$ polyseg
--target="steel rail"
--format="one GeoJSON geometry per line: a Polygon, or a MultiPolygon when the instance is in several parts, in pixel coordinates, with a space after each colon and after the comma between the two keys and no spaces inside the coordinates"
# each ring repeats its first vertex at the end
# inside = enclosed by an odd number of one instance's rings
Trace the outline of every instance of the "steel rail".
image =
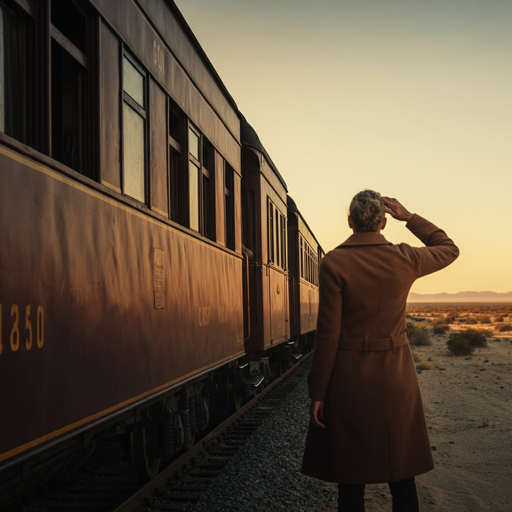
{"type": "Polygon", "coordinates": [[[211,432],[199,441],[191,448],[168,466],[151,481],[139,489],[124,502],[111,512],[136,512],[145,506],[144,499],[151,497],[154,493],[155,489],[165,485],[167,480],[201,452],[205,451],[214,440],[222,434],[241,417],[256,405],[263,401],[267,394],[281,384],[305,362],[312,356],[312,352],[309,352],[280,377],[270,384],[260,393],[253,399],[243,406],[240,410],[233,414],[211,432]]]}

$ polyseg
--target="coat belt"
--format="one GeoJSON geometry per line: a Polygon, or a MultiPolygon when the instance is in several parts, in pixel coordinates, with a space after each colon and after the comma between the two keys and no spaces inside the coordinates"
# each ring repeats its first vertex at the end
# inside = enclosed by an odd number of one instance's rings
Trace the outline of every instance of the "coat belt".
{"type": "Polygon", "coordinates": [[[348,350],[368,352],[392,350],[394,352],[395,348],[408,344],[408,332],[406,331],[401,334],[396,336],[390,335],[390,338],[376,339],[369,339],[367,335],[363,338],[349,338],[341,337],[339,341],[339,350],[348,350]]]}

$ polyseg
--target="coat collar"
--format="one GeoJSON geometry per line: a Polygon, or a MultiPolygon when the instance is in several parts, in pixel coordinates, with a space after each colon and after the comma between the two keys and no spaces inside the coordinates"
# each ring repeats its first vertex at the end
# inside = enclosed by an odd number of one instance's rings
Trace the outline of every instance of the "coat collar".
{"type": "Polygon", "coordinates": [[[350,236],[347,240],[336,248],[341,248],[351,246],[381,245],[392,245],[392,243],[386,240],[382,234],[374,232],[357,232],[350,236]]]}

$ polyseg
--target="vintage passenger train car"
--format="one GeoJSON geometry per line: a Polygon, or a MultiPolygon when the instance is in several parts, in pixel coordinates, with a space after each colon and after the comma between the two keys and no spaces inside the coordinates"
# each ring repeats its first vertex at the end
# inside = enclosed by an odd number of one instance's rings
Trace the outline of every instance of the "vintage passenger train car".
{"type": "Polygon", "coordinates": [[[311,333],[315,332],[318,312],[318,270],[319,262],[324,254],[323,250],[292,198],[288,195],[287,199],[288,213],[288,229],[290,301],[290,332],[292,336],[311,343],[311,333]]]}
{"type": "Polygon", "coordinates": [[[127,448],[139,480],[155,476],[161,456],[180,451],[226,407],[238,408],[240,401],[299,356],[298,340],[314,328],[318,291],[314,278],[322,251],[296,207],[287,205],[286,185],[252,128],[248,125],[175,4],[169,0],[0,0],[0,435],[0,502],[48,474],[76,467],[112,439],[127,448]]]}

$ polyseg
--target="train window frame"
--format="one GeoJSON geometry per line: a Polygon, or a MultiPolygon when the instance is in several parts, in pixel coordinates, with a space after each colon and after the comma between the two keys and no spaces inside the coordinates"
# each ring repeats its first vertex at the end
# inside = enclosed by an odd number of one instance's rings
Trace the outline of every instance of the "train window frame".
{"type": "Polygon", "coordinates": [[[267,221],[268,253],[268,262],[273,263],[275,258],[274,257],[274,206],[272,202],[268,196],[267,201],[267,221]]]}
{"type": "Polygon", "coordinates": [[[268,263],[287,271],[286,246],[286,224],[287,220],[285,215],[278,209],[269,196],[267,196],[267,231],[268,263]]]}
{"type": "Polygon", "coordinates": [[[287,230],[286,224],[287,226],[286,218],[281,213],[280,220],[280,226],[281,248],[281,257],[282,263],[281,267],[285,270],[289,269],[288,268],[287,261],[287,237],[286,228],[287,230]]]}
{"type": "Polygon", "coordinates": [[[313,285],[318,286],[318,270],[319,260],[317,251],[314,251],[313,248],[301,234],[299,234],[300,260],[299,262],[300,266],[300,277],[313,285]]]}
{"type": "Polygon", "coordinates": [[[48,153],[51,157],[81,174],[97,180],[93,139],[95,92],[96,92],[94,63],[96,54],[95,47],[97,43],[94,30],[95,11],[86,3],[79,0],[73,0],[67,4],[81,16],[79,20],[84,39],[80,48],[59,29],[53,16],[57,10],[53,11],[53,1],[49,5],[49,71],[49,130],[48,153]]]}
{"type": "Polygon", "coordinates": [[[0,132],[30,146],[34,138],[34,127],[33,116],[28,114],[34,110],[33,103],[35,86],[34,73],[35,54],[33,46],[33,42],[36,36],[36,12],[33,3],[28,0],[1,0],[0,5],[1,38],[0,43],[0,70],[2,89],[0,93],[0,132]]]}
{"type": "Polygon", "coordinates": [[[215,167],[216,153],[213,146],[199,129],[189,120],[187,133],[188,161],[188,201],[189,228],[197,232],[204,237],[214,241],[216,236],[215,222],[216,218],[215,211],[216,206],[215,195],[215,167]],[[192,146],[193,137],[196,143],[192,146]]]}
{"type": "Polygon", "coordinates": [[[122,172],[122,186],[123,194],[128,197],[143,204],[147,204],[148,190],[147,177],[148,161],[148,149],[147,145],[148,141],[148,73],[136,60],[127,49],[123,47],[122,52],[122,56],[120,65],[121,69],[121,114],[122,120],[121,124],[122,134],[122,160],[121,164],[122,172]],[[125,63],[132,66],[143,78],[142,85],[143,88],[142,95],[143,106],[134,98],[130,94],[125,88],[125,63]],[[139,163],[139,168],[134,168],[137,174],[133,173],[133,169],[128,169],[127,162],[134,162],[135,158],[127,152],[135,150],[142,150],[142,156],[138,155],[139,163]],[[128,172],[135,174],[135,178],[138,182],[133,189],[127,187],[128,177],[128,172]],[[134,124],[129,125],[128,122],[138,120],[137,116],[142,119],[142,130],[134,124]],[[137,142],[132,136],[134,135],[141,136],[138,147],[133,143],[137,142]],[[135,126],[135,130],[128,134],[128,129],[133,129],[135,126]],[[127,137],[131,137],[130,144],[127,143],[127,137]]]}
{"type": "Polygon", "coordinates": [[[235,201],[234,178],[235,173],[234,169],[227,161],[223,160],[224,166],[224,203],[225,217],[224,221],[225,225],[225,244],[228,249],[235,250],[235,201]]]}
{"type": "Polygon", "coordinates": [[[300,259],[299,263],[300,265],[299,273],[301,278],[304,278],[304,262],[303,243],[303,239],[302,235],[299,234],[299,247],[300,259]]]}
{"type": "Polygon", "coordinates": [[[187,127],[187,122],[183,113],[170,97],[168,100],[168,144],[169,148],[168,157],[169,189],[169,203],[170,219],[175,222],[183,226],[188,226],[188,172],[186,168],[186,164],[184,147],[185,143],[185,138],[184,134],[187,127]]]}
{"type": "Polygon", "coordinates": [[[278,211],[276,207],[275,222],[276,224],[274,232],[275,240],[276,255],[276,259],[275,263],[276,263],[278,267],[281,267],[281,238],[279,230],[279,220],[281,216],[279,211],[278,211]]]}

